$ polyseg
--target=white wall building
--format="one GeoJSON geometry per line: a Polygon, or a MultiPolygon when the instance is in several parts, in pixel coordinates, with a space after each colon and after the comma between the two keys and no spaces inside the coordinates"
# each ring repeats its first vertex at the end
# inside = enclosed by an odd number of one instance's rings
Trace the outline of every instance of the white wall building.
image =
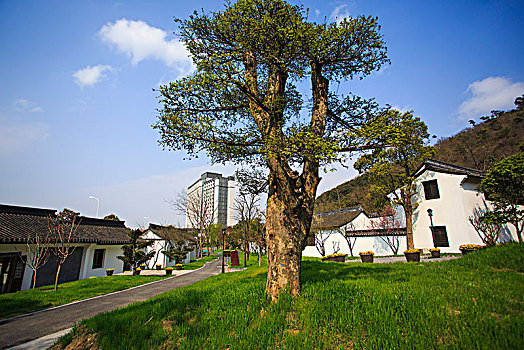
{"type": "MultiPolygon", "coordinates": [[[[369,217],[360,207],[357,207],[316,214],[312,226],[312,232],[317,232],[318,238],[326,238],[325,245],[325,255],[333,254],[336,247],[340,248],[339,253],[344,253],[349,255],[358,256],[359,252],[368,251],[373,251],[377,255],[393,255],[392,251],[383,239],[397,239],[399,242],[399,252],[402,252],[406,246],[405,229],[391,230],[395,232],[394,236],[384,234],[373,222],[377,222],[381,219],[377,217],[369,217]],[[353,250],[350,249],[349,243],[353,244],[353,250]]],[[[321,257],[320,253],[316,247],[314,241],[312,234],[304,251],[302,256],[321,257]]]]}
{"type": "MultiPolygon", "coordinates": [[[[59,278],[59,283],[67,282],[94,276],[100,277],[105,276],[107,268],[114,268],[116,273],[123,272],[123,262],[116,257],[122,254],[122,245],[128,242],[127,229],[122,221],[105,220],[96,218],[80,217],[80,223],[71,240],[74,250],[62,266],[59,278]]],[[[4,205],[0,205],[0,293],[29,289],[32,284],[33,272],[26,263],[29,253],[26,241],[38,235],[46,234],[48,229],[48,217],[56,214],[55,210],[4,205]]],[[[45,265],[38,269],[36,286],[49,285],[54,284],[56,269],[56,259],[51,254],[45,265]]]]}
{"type": "Polygon", "coordinates": [[[194,244],[194,248],[188,253],[182,263],[188,263],[197,256],[196,240],[188,229],[180,229],[169,226],[163,226],[152,224],[150,224],[148,229],[143,234],[141,237],[146,240],[152,241],[155,243],[146,249],[146,253],[155,250],[155,255],[148,263],[148,267],[154,269],[158,263],[162,268],[176,265],[175,261],[162,253],[162,251],[169,250],[174,241],[183,240],[187,246],[194,244]]]}
{"type": "Polygon", "coordinates": [[[224,177],[219,173],[206,172],[201,175],[201,178],[196,181],[187,189],[188,211],[186,214],[186,228],[192,228],[199,229],[199,227],[193,227],[196,223],[202,221],[195,217],[202,213],[211,218],[210,222],[215,223],[219,222],[225,227],[234,225],[234,210],[235,188],[235,182],[234,177],[224,177]]]}
{"type": "MultiPolygon", "coordinates": [[[[415,248],[421,248],[425,250],[434,247],[439,247],[442,252],[460,252],[459,246],[463,244],[483,244],[482,240],[469,221],[475,208],[492,209],[492,204],[486,200],[483,194],[478,192],[477,188],[484,175],[481,171],[466,168],[434,160],[428,160],[415,172],[417,193],[413,198],[413,202],[418,204],[413,216],[413,235],[415,248]],[[431,222],[428,212],[428,208],[432,210],[433,233],[431,227],[431,222]]],[[[505,242],[517,239],[513,225],[504,225],[498,241],[505,242]]]]}

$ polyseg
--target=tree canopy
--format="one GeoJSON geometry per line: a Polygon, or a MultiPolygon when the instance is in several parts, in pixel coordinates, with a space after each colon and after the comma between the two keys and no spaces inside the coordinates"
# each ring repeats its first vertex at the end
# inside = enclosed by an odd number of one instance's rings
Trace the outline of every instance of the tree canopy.
{"type": "Polygon", "coordinates": [[[192,56],[196,71],[190,76],[160,87],[158,120],[154,126],[160,133],[160,144],[166,149],[183,150],[191,157],[197,157],[203,152],[214,162],[251,163],[269,169],[266,226],[266,237],[268,256],[267,294],[274,300],[282,290],[290,290],[293,295],[300,292],[300,258],[309,232],[318,183],[320,166],[346,159],[347,153],[378,147],[380,143],[369,129],[363,134],[359,129],[372,119],[377,109],[374,103],[352,95],[339,96],[330,90],[330,82],[365,77],[388,62],[385,45],[377,18],[369,16],[346,18],[338,23],[317,23],[308,21],[306,10],[300,6],[293,6],[282,0],[239,0],[234,3],[227,3],[223,12],[196,12],[185,20],[177,20],[181,37],[192,56]],[[311,96],[303,96],[296,85],[307,80],[311,83],[311,96]]]}
{"type": "Polygon", "coordinates": [[[379,196],[390,195],[390,199],[393,205],[400,206],[404,209],[406,220],[406,233],[407,249],[414,249],[412,225],[412,214],[416,204],[411,201],[417,190],[415,183],[414,173],[423,161],[427,160],[436,153],[436,149],[429,145],[429,135],[426,124],[418,117],[414,116],[412,111],[402,113],[396,110],[390,109],[379,113],[369,127],[374,133],[374,122],[382,126],[384,134],[389,143],[388,147],[379,148],[360,157],[354,165],[359,171],[367,171],[371,177],[373,182],[370,192],[375,193],[379,196]]]}
{"type": "Polygon", "coordinates": [[[488,199],[494,202],[495,206],[495,211],[487,217],[488,222],[493,221],[501,223],[512,223],[515,228],[519,242],[522,242],[522,237],[524,214],[522,207],[524,204],[524,151],[521,151],[511,156],[507,157],[495,164],[482,181],[479,187],[480,191],[485,193],[488,199]]]}

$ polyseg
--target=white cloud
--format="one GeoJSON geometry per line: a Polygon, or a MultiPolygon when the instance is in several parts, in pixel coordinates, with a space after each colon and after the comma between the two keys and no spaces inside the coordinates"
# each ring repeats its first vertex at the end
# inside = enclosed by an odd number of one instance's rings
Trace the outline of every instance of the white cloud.
{"type": "Polygon", "coordinates": [[[16,99],[13,104],[16,111],[17,110],[18,111],[30,113],[43,112],[43,108],[38,106],[37,107],[33,107],[33,103],[25,99],[16,99]]]}
{"type": "Polygon", "coordinates": [[[413,110],[414,109],[408,106],[406,106],[400,107],[399,105],[395,105],[391,107],[392,109],[400,111],[401,113],[405,113],[413,110]]]}
{"type": "Polygon", "coordinates": [[[350,16],[349,6],[346,4],[340,4],[334,8],[329,17],[331,21],[335,21],[338,23],[342,22],[344,18],[349,18],[350,16]]]}
{"type": "Polygon", "coordinates": [[[459,119],[465,120],[469,118],[487,114],[492,110],[502,110],[512,108],[516,97],[524,94],[524,82],[519,82],[513,83],[510,79],[503,77],[489,77],[482,80],[471,83],[465,91],[473,95],[461,104],[458,109],[459,119]]]}
{"type": "Polygon", "coordinates": [[[318,16],[322,13],[321,12],[319,9],[315,9],[314,11],[317,17],[318,16]]]}
{"type": "Polygon", "coordinates": [[[109,22],[100,29],[99,34],[103,40],[113,45],[120,51],[128,55],[132,59],[132,64],[136,65],[141,61],[145,59],[156,59],[164,62],[167,66],[172,67],[178,70],[179,74],[185,75],[191,72],[194,68],[189,53],[182,42],[174,39],[170,40],[166,39],[167,33],[161,29],[153,27],[142,21],[134,21],[123,18],[113,23],[109,22]]]}
{"type": "Polygon", "coordinates": [[[92,67],[88,66],[75,72],[72,76],[75,78],[75,82],[81,87],[88,86],[92,86],[96,84],[102,80],[105,76],[105,72],[112,70],[112,67],[108,65],[98,65],[92,67]]]}
{"type": "Polygon", "coordinates": [[[46,125],[42,123],[18,123],[10,121],[9,119],[0,115],[0,157],[7,156],[17,151],[22,149],[36,141],[47,138],[49,136],[46,125]]]}

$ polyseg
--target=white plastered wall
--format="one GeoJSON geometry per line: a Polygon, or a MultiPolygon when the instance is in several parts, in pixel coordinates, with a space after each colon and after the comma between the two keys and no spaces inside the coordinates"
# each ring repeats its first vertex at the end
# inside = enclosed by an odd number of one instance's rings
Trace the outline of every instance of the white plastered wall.
{"type": "MultiPolygon", "coordinates": [[[[427,210],[433,209],[433,226],[446,226],[449,247],[439,247],[442,252],[460,252],[459,246],[463,244],[484,244],[468,219],[472,214],[475,207],[492,208],[491,204],[485,200],[483,195],[476,192],[476,184],[463,181],[467,175],[450,174],[431,171],[425,171],[416,179],[417,193],[412,199],[419,205],[414,211],[413,220],[414,246],[426,250],[434,246],[430,226],[430,220],[427,210]],[[427,200],[426,201],[422,182],[437,179],[440,198],[427,200]]],[[[514,229],[509,225],[505,225],[498,241],[516,240],[514,229]]]]}

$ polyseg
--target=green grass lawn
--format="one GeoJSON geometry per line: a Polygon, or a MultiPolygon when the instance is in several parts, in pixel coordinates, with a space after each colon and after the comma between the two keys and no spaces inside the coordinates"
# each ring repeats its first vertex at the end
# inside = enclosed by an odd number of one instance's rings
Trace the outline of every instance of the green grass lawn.
{"type": "MultiPolygon", "coordinates": [[[[163,294],[145,302],[135,304],[85,321],[75,330],[76,336],[91,332],[96,334],[99,343],[103,349],[139,349],[172,348],[205,349],[471,349],[524,349],[524,245],[514,243],[469,254],[464,258],[436,263],[350,264],[304,260],[302,266],[302,294],[295,299],[284,293],[276,304],[268,302],[265,297],[266,268],[258,266],[257,256],[252,255],[247,270],[213,277],[192,285],[163,294]]],[[[64,343],[70,342],[73,335],[64,337],[64,343]]]]}
{"type": "Polygon", "coordinates": [[[60,284],[56,293],[53,286],[46,286],[34,289],[5,294],[0,294],[0,319],[3,319],[60,305],[66,304],[75,301],[106,294],[126,289],[165,278],[167,276],[124,276],[120,275],[100,278],[86,279],[60,284]]]}
{"type": "Polygon", "coordinates": [[[207,257],[203,257],[203,258],[191,263],[183,264],[183,270],[193,270],[197,269],[201,267],[206,263],[214,260],[218,258],[211,256],[207,257]]]}

